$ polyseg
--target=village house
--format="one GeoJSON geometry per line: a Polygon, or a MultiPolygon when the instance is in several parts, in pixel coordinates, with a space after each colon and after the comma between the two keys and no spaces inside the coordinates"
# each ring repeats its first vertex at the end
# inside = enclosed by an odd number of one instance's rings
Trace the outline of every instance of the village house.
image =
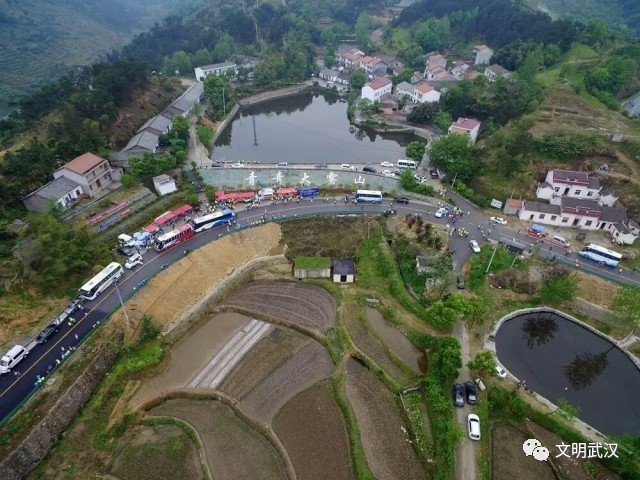
{"type": "Polygon", "coordinates": [[[470,142],[471,144],[475,144],[480,131],[481,123],[478,119],[465,118],[459,118],[456,122],[452,123],[447,133],[462,134],[469,136],[470,142]]]}
{"type": "Polygon", "coordinates": [[[82,186],[73,180],[63,176],[57,178],[35,191],[29,194],[22,199],[28,211],[37,212],[47,212],[52,205],[57,205],[63,210],[69,207],[75,203],[83,193],[82,186]]]}
{"type": "Polygon", "coordinates": [[[332,271],[333,281],[336,283],[353,283],[355,280],[356,271],[355,262],[350,259],[339,259],[332,262],[332,271]]]}
{"type": "Polygon", "coordinates": [[[485,69],[484,74],[485,79],[489,82],[495,82],[499,78],[503,77],[505,78],[510,76],[511,72],[503,67],[497,64],[493,64],[485,69]]]}
{"type": "Polygon", "coordinates": [[[372,102],[379,101],[382,96],[386,94],[390,94],[392,90],[392,82],[387,78],[379,78],[367,83],[363,88],[362,86],[361,97],[362,99],[366,99],[372,102]]]}
{"type": "Polygon", "coordinates": [[[619,243],[632,244],[640,233],[640,227],[633,222],[629,221],[626,211],[621,208],[602,206],[595,200],[591,200],[568,197],[562,197],[559,205],[555,205],[536,202],[523,201],[519,214],[521,220],[562,227],[575,228],[587,230],[601,230],[609,232],[613,240],[619,243]]]}
{"type": "Polygon", "coordinates": [[[360,58],[364,56],[364,52],[360,50],[355,46],[342,44],[338,48],[335,54],[335,60],[337,64],[345,67],[346,68],[352,68],[360,58]]]}
{"type": "Polygon", "coordinates": [[[166,174],[162,174],[155,177],[153,177],[153,181],[154,187],[157,193],[161,196],[177,191],[176,183],[174,178],[166,174]]]}
{"type": "Polygon", "coordinates": [[[396,57],[390,55],[380,54],[376,56],[387,64],[388,68],[393,70],[397,69],[401,72],[405,67],[404,63],[396,57]]]}
{"type": "Polygon", "coordinates": [[[338,74],[339,72],[331,69],[325,68],[319,73],[319,78],[333,83],[337,81],[338,74]]]}
{"type": "Polygon", "coordinates": [[[471,68],[466,62],[455,61],[450,73],[456,80],[460,80],[464,79],[467,71],[471,68]]]}
{"type": "Polygon", "coordinates": [[[609,190],[601,186],[600,178],[588,175],[586,172],[579,172],[555,169],[548,171],[544,182],[539,183],[536,192],[536,198],[547,200],[554,205],[560,205],[563,197],[566,197],[589,200],[595,200],[601,205],[612,207],[618,199],[609,190]]]}
{"type": "Polygon", "coordinates": [[[121,169],[112,170],[107,160],[88,152],[72,160],[64,165],[53,173],[55,179],[62,177],[72,180],[81,186],[83,193],[91,197],[96,195],[113,182],[119,180],[122,173],[121,169]]]}
{"type": "Polygon", "coordinates": [[[415,87],[411,84],[404,81],[396,85],[395,89],[396,95],[400,98],[406,95],[410,98],[413,103],[415,87]]]}
{"type": "Polygon", "coordinates": [[[421,83],[414,87],[414,95],[413,99],[414,103],[435,103],[440,101],[441,93],[433,87],[425,83],[421,83]]]}
{"type": "Polygon", "coordinates": [[[195,78],[199,81],[203,81],[208,75],[213,75],[217,76],[225,74],[229,72],[233,73],[234,75],[237,74],[237,65],[232,62],[222,62],[214,64],[197,67],[194,70],[195,74],[195,78]]]}
{"type": "Polygon", "coordinates": [[[475,45],[471,53],[471,60],[474,65],[485,64],[489,64],[494,52],[492,49],[483,44],[479,45],[475,45]]]}
{"type": "Polygon", "coordinates": [[[381,72],[382,74],[386,74],[387,64],[380,59],[376,57],[365,56],[365,57],[360,58],[357,62],[358,67],[364,69],[368,75],[372,75],[377,72],[381,72]]]}

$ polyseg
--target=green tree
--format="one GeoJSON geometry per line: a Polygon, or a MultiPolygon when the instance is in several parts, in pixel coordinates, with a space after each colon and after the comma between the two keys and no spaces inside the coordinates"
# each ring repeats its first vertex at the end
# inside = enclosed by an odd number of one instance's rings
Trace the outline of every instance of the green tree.
{"type": "Polygon", "coordinates": [[[449,18],[446,16],[440,19],[432,17],[423,22],[418,25],[414,33],[414,40],[426,51],[437,50],[449,45],[451,38],[451,28],[449,18]]]}
{"type": "Polygon", "coordinates": [[[405,153],[408,158],[413,160],[419,163],[421,162],[425,152],[426,146],[423,142],[417,141],[411,141],[405,148],[405,153]]]}
{"type": "Polygon", "coordinates": [[[474,358],[467,363],[467,367],[471,372],[478,373],[482,373],[491,376],[496,376],[496,364],[495,359],[492,353],[488,351],[479,351],[474,357],[474,358]]]}
{"type": "Polygon", "coordinates": [[[637,329],[640,316],[640,289],[632,286],[625,285],[619,288],[617,293],[609,310],[611,320],[619,326],[625,329],[629,329],[633,331],[637,329]]]}
{"type": "Polygon", "coordinates": [[[394,87],[400,83],[405,82],[410,82],[411,79],[413,75],[413,71],[410,69],[404,69],[401,74],[397,75],[393,75],[391,79],[394,86],[394,87]]]}
{"type": "Polygon", "coordinates": [[[584,30],[581,36],[580,41],[588,45],[596,47],[603,44],[608,35],[608,27],[606,23],[602,21],[594,21],[590,22],[584,30]]]}
{"type": "Polygon", "coordinates": [[[120,182],[124,187],[128,188],[134,185],[135,181],[135,178],[130,174],[125,174],[120,177],[120,182]]]}
{"type": "Polygon", "coordinates": [[[356,41],[359,45],[365,52],[370,52],[372,45],[371,37],[372,29],[372,20],[371,16],[365,13],[360,13],[357,19],[355,26],[355,31],[356,41]]]}
{"type": "Polygon", "coordinates": [[[199,66],[203,66],[208,65],[212,63],[212,59],[211,55],[207,49],[202,48],[197,51],[191,58],[191,62],[194,67],[199,66]]]}
{"type": "Polygon", "coordinates": [[[447,380],[454,379],[458,376],[458,370],[462,367],[461,350],[460,344],[457,339],[448,336],[443,338],[439,341],[438,346],[434,354],[434,366],[440,377],[447,380]]]}
{"type": "Polygon", "coordinates": [[[197,125],[196,129],[198,137],[200,141],[205,147],[210,154],[213,148],[212,141],[214,133],[212,129],[206,125],[197,125]]]}
{"type": "Polygon", "coordinates": [[[480,297],[474,296],[475,297],[468,298],[465,312],[463,313],[463,317],[469,324],[474,325],[481,325],[485,323],[487,319],[487,307],[484,299],[480,297]]]}
{"type": "Polygon", "coordinates": [[[450,331],[454,326],[458,316],[456,310],[447,306],[443,301],[439,300],[431,305],[426,312],[426,317],[429,324],[442,331],[450,331]]]}
{"type": "Polygon", "coordinates": [[[541,301],[546,304],[553,305],[558,305],[563,302],[571,301],[576,297],[578,290],[578,277],[573,273],[563,273],[565,274],[549,278],[544,282],[539,295],[541,301]]]}
{"type": "Polygon", "coordinates": [[[222,76],[208,75],[203,84],[205,98],[207,99],[212,106],[215,112],[217,119],[223,115],[224,109],[230,105],[229,96],[230,89],[226,77],[222,76]]]}
{"type": "Polygon", "coordinates": [[[225,33],[218,41],[215,46],[212,52],[211,56],[213,62],[223,62],[228,60],[234,52],[234,42],[230,35],[225,33]]]}
{"type": "Polygon", "coordinates": [[[474,146],[470,144],[469,137],[465,135],[455,134],[451,134],[432,142],[430,147],[429,156],[431,163],[435,166],[446,171],[453,176],[464,182],[470,178],[474,170],[471,164],[475,150],[474,146]]]}
{"type": "Polygon", "coordinates": [[[442,110],[438,110],[433,121],[433,124],[440,128],[442,132],[447,132],[453,121],[451,114],[446,111],[442,110]]]}
{"type": "Polygon", "coordinates": [[[421,46],[416,43],[412,42],[402,48],[399,52],[399,56],[405,63],[408,67],[413,68],[424,68],[422,56],[423,52],[421,46]]]}
{"type": "Polygon", "coordinates": [[[366,83],[367,78],[366,73],[363,69],[359,68],[352,70],[350,77],[350,88],[354,91],[359,92],[366,83]]]}
{"type": "Polygon", "coordinates": [[[187,142],[189,138],[189,124],[188,120],[184,117],[179,115],[173,119],[172,124],[171,134],[177,138],[187,142]]]}
{"type": "Polygon", "coordinates": [[[163,70],[164,73],[169,76],[181,76],[188,75],[191,71],[192,67],[191,60],[189,56],[186,52],[182,51],[178,51],[173,54],[165,59],[163,70]]]}
{"type": "Polygon", "coordinates": [[[439,111],[439,108],[437,104],[432,102],[427,102],[417,105],[411,112],[407,117],[407,120],[412,123],[421,125],[426,124],[433,124],[439,111]]]}

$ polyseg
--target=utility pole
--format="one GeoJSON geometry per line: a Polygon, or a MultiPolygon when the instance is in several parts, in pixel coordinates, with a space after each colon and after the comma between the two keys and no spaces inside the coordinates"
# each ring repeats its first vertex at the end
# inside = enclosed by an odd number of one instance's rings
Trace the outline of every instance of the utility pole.
{"type": "Polygon", "coordinates": [[[131,323],[124,303],[119,290],[119,284],[117,278],[114,283],[115,285],[115,289],[125,316],[127,324],[129,328],[131,327],[131,323]]]}
{"type": "Polygon", "coordinates": [[[485,271],[485,275],[486,274],[488,273],[493,260],[497,250],[498,246],[497,244],[494,248],[492,255],[490,259],[490,261],[485,271]]]}
{"type": "Polygon", "coordinates": [[[451,184],[451,187],[454,188],[455,181],[457,177],[458,172],[456,172],[456,175],[455,173],[454,178],[451,184]]]}
{"type": "Polygon", "coordinates": [[[225,90],[223,87],[222,92],[223,108],[224,116],[226,116],[226,105],[225,94],[225,90]]]}

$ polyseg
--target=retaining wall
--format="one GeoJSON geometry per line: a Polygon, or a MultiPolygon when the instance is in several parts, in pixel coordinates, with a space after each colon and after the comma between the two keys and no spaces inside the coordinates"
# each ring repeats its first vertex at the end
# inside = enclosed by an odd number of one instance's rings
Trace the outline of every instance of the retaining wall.
{"type": "MultiPolygon", "coordinates": [[[[71,422],[77,413],[89,399],[105,375],[113,366],[117,358],[116,350],[109,346],[104,346],[97,354],[85,370],[58,400],[41,422],[34,427],[22,443],[0,463],[0,478],[4,480],[19,480],[25,477],[49,454],[61,435],[71,422]]],[[[118,344],[122,339],[122,331],[117,336],[118,344]]]]}

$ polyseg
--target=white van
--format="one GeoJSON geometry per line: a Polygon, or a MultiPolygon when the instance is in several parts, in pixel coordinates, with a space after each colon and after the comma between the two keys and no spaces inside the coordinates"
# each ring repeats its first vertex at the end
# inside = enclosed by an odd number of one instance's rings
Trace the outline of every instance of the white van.
{"type": "Polygon", "coordinates": [[[0,360],[0,374],[8,373],[12,369],[29,354],[23,346],[19,345],[14,345],[0,360]]]}
{"type": "Polygon", "coordinates": [[[275,193],[273,188],[266,188],[259,190],[257,194],[256,195],[256,200],[259,201],[269,200],[272,199],[275,193]]]}
{"type": "Polygon", "coordinates": [[[553,241],[562,244],[564,247],[569,248],[570,246],[570,242],[563,237],[559,236],[553,236],[553,241]]]}
{"type": "Polygon", "coordinates": [[[131,246],[135,243],[132,237],[126,234],[120,234],[118,237],[118,241],[120,245],[120,246],[124,246],[126,247],[131,246]]]}

